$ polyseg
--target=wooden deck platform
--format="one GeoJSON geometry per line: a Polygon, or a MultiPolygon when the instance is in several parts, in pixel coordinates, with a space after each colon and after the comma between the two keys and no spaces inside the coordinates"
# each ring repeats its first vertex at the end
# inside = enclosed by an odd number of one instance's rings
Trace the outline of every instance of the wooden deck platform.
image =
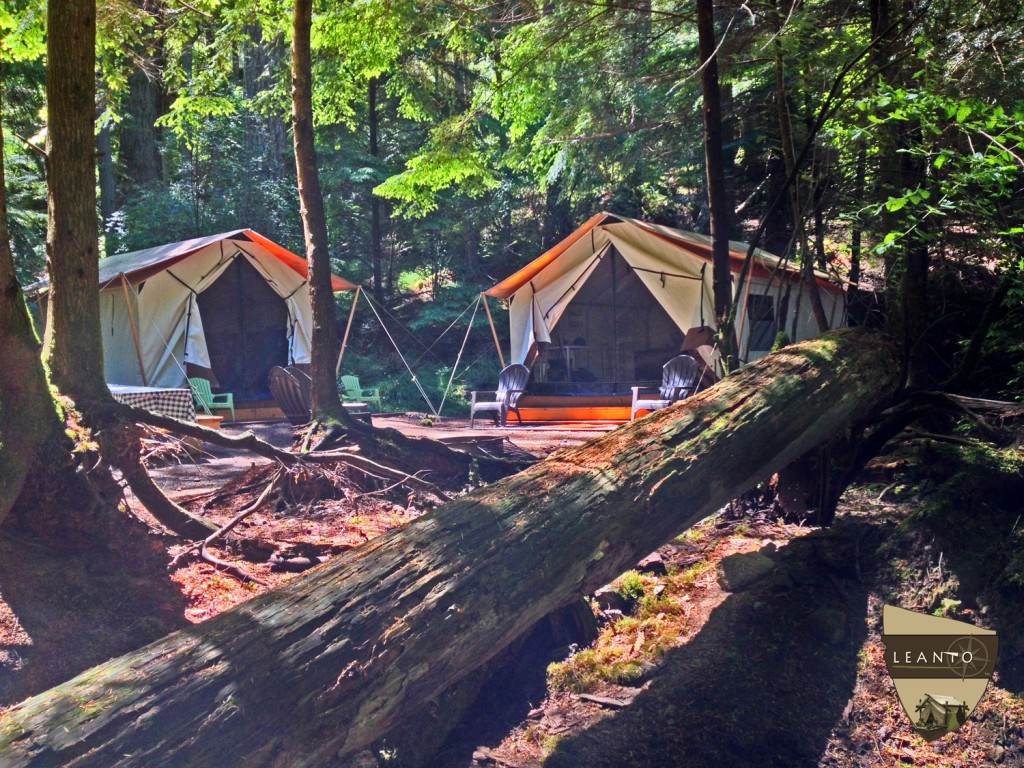
{"type": "Polygon", "coordinates": [[[577,422],[600,422],[623,423],[629,421],[631,406],[631,397],[622,395],[574,396],[544,395],[524,395],[519,403],[521,415],[524,423],[577,422]]]}
{"type": "MultiPolygon", "coordinates": [[[[525,395],[520,401],[520,412],[525,425],[590,423],[605,424],[624,423],[630,421],[631,397],[626,395],[583,396],[525,395]]],[[[285,416],[279,407],[272,401],[236,402],[235,413],[237,422],[283,420],[285,416]]],[[[228,417],[227,410],[218,410],[217,415],[228,417]]],[[[511,425],[516,423],[515,417],[511,416],[511,425]]],[[[484,423],[489,423],[484,414],[484,423]]]]}

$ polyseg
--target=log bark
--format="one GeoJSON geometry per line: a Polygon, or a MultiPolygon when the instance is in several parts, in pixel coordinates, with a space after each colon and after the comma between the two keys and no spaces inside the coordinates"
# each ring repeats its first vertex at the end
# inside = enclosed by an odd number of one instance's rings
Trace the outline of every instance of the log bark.
{"type": "Polygon", "coordinates": [[[12,708],[0,720],[0,752],[5,766],[329,766],[371,743],[422,704],[487,662],[544,616],[604,584],[648,553],[743,491],[885,403],[896,390],[899,363],[892,348],[871,334],[844,331],[783,349],[700,394],[579,447],[563,451],[513,477],[474,492],[236,609],[100,666],[12,708]]]}

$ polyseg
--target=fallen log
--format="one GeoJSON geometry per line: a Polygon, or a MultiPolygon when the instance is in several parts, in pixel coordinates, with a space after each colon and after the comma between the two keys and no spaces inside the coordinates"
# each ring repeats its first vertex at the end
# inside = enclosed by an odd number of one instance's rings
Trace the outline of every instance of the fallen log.
{"type": "Polygon", "coordinates": [[[606,583],[639,559],[738,494],[882,405],[896,389],[898,362],[890,347],[872,334],[841,332],[782,350],[703,393],[576,448],[565,450],[513,477],[483,488],[200,626],[182,630],[140,650],[108,662],[12,708],[0,720],[0,762],[5,766],[325,766],[366,746],[423,703],[489,660],[547,614],[606,583]]]}

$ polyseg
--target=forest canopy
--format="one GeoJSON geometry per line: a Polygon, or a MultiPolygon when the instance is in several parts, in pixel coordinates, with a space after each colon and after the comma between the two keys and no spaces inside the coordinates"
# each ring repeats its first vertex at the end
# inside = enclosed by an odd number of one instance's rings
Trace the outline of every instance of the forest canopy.
{"type": "MultiPolygon", "coordinates": [[[[359,3],[317,2],[312,24],[313,88],[317,148],[334,271],[367,286],[428,343],[462,311],[475,293],[514,271],[601,210],[704,233],[710,228],[695,4],[669,2],[511,2],[477,6],[428,0],[370,0],[359,3]]],[[[1020,321],[1024,147],[1024,23],[1018,2],[984,4],[816,0],[790,3],[717,3],[714,14],[730,239],[744,241],[756,233],[760,246],[787,258],[829,269],[838,279],[874,289],[888,301],[894,332],[925,358],[915,364],[940,381],[955,373],[990,297],[1002,296],[990,330],[1003,342],[999,358],[974,361],[1000,369],[995,377],[962,376],[990,395],[1007,395],[1024,371],[1014,324],[1020,321]],[[997,274],[1007,276],[1006,292],[996,293],[997,274]]],[[[302,238],[289,119],[290,4],[247,0],[178,2],[105,0],[98,5],[96,135],[101,251],[110,254],[247,226],[301,253],[302,238]]],[[[17,273],[25,285],[43,270],[45,226],[45,7],[36,0],[18,0],[2,10],[5,164],[11,237],[17,273]]],[[[395,402],[415,400],[398,362],[354,358],[378,376],[390,375],[395,402]]],[[[438,388],[454,358],[455,334],[429,357],[438,388]]],[[[496,369],[480,333],[480,355],[466,377],[489,382],[496,369]]],[[[366,332],[355,338],[357,355],[377,338],[367,319],[366,332]]]]}

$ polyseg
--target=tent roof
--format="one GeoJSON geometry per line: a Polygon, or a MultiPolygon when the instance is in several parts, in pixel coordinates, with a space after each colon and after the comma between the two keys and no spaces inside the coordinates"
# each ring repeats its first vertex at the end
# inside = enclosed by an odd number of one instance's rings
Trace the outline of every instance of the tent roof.
{"type": "MultiPolygon", "coordinates": [[[[711,237],[696,233],[688,232],[603,212],[595,215],[562,241],[532,262],[485,292],[489,296],[506,299],[529,282],[579,240],[594,229],[607,225],[626,224],[637,227],[683,251],[710,263],[712,259],[711,237]]],[[[780,258],[761,249],[755,249],[754,254],[756,258],[752,266],[752,275],[767,276],[780,267],[788,273],[796,274],[800,271],[797,265],[785,263],[780,258]]],[[[730,240],[730,266],[733,273],[740,273],[750,245],[730,240]]],[[[817,281],[826,287],[837,287],[827,274],[815,270],[817,281]]]]}
{"type": "Polygon", "coordinates": [[[932,694],[925,693],[926,698],[930,698],[938,704],[944,706],[958,707],[964,705],[964,702],[960,701],[952,696],[932,694]]]}
{"type": "MultiPolygon", "coordinates": [[[[242,229],[229,232],[162,245],[147,249],[113,255],[99,260],[99,282],[101,287],[123,276],[134,282],[140,282],[165,269],[209,245],[228,240],[252,242],[259,245],[301,276],[308,278],[308,270],[306,260],[252,230],[242,229]]],[[[354,284],[336,275],[332,275],[332,287],[334,291],[352,290],[356,288],[354,284]]],[[[48,288],[49,281],[45,279],[25,289],[27,293],[39,293],[48,288]]]]}

